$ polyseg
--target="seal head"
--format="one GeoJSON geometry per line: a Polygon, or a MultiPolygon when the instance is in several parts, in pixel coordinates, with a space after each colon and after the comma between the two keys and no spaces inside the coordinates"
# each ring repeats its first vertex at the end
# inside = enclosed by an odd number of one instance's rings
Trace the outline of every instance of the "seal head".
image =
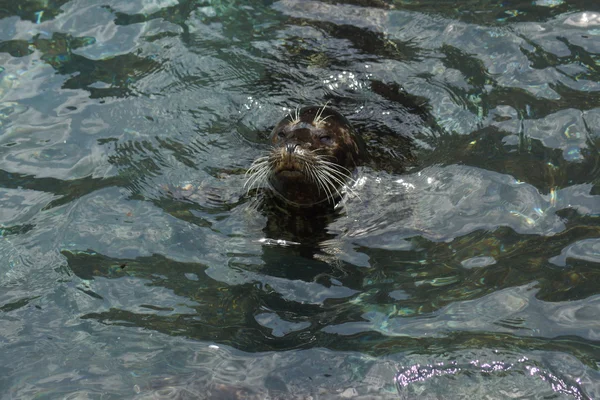
{"type": "Polygon", "coordinates": [[[364,146],[349,121],[342,115],[331,107],[308,106],[298,110],[292,115],[285,116],[273,129],[270,139],[273,148],[268,155],[256,159],[248,171],[249,178],[246,185],[250,187],[262,183],[269,187],[274,194],[289,204],[299,207],[309,207],[321,204],[334,204],[341,197],[343,187],[352,180],[352,175],[364,154],[364,146]]]}

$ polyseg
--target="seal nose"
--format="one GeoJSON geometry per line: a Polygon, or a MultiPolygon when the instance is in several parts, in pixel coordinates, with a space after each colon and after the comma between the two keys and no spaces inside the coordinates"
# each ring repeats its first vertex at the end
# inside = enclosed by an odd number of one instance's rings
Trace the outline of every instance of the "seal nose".
{"type": "Polygon", "coordinates": [[[286,152],[291,155],[291,154],[295,152],[295,151],[298,146],[298,144],[294,143],[289,143],[285,145],[286,152]]]}

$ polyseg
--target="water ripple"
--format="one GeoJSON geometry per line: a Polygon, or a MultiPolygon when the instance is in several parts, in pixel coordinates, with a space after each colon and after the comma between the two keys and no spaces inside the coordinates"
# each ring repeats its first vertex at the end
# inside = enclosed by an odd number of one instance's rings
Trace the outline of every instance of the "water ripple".
{"type": "Polygon", "coordinates": [[[0,320],[0,385],[18,397],[213,398],[301,398],[530,397],[597,398],[600,392],[597,368],[599,250],[600,90],[598,5],[583,1],[542,0],[531,2],[392,2],[379,0],[313,1],[116,1],[54,1],[5,4],[0,11],[0,250],[0,320]],[[267,148],[273,123],[300,105],[329,103],[349,118],[365,141],[371,159],[357,170],[355,191],[333,215],[299,217],[267,207],[264,191],[244,191],[244,172],[267,148]]]}

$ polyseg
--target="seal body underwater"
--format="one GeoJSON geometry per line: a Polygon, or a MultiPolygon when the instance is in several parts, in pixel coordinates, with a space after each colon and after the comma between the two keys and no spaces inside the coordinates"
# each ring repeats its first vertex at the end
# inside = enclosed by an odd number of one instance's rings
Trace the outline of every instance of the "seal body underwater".
{"type": "Polygon", "coordinates": [[[265,186],[277,197],[287,204],[298,208],[325,207],[333,206],[342,196],[346,187],[351,181],[357,167],[367,157],[364,144],[349,121],[342,114],[330,107],[308,106],[295,111],[278,122],[270,135],[271,150],[268,154],[255,160],[247,173],[248,177],[246,185],[249,189],[255,186],[265,186]]]}

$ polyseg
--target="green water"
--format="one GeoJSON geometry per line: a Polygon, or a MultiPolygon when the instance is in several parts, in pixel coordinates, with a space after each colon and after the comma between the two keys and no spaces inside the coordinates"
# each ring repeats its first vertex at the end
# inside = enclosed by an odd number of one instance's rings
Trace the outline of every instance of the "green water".
{"type": "Polygon", "coordinates": [[[0,1],[0,399],[189,399],[330,399],[600,398],[600,223],[600,4],[589,0],[483,1],[239,1],[0,1]],[[354,195],[330,218],[299,227],[256,205],[257,193],[244,190],[244,171],[265,151],[268,134],[277,121],[296,106],[327,103],[341,111],[365,137],[373,162],[360,168],[354,195]]]}

